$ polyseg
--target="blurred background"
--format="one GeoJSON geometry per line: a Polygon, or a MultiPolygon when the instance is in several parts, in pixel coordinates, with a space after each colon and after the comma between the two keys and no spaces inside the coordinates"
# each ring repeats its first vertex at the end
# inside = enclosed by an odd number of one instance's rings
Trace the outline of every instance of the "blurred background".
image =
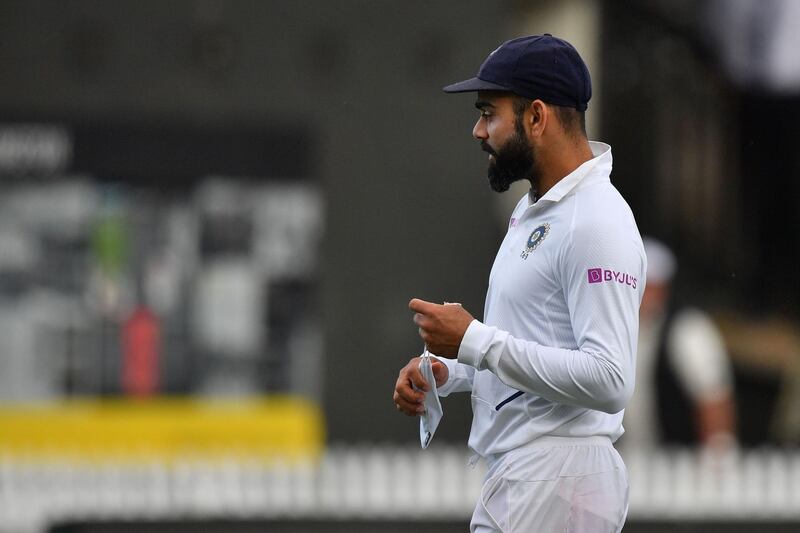
{"type": "Polygon", "coordinates": [[[633,209],[643,235],[651,236],[652,313],[642,318],[637,391],[620,444],[633,479],[627,532],[796,531],[800,524],[800,289],[797,278],[800,186],[800,4],[791,0],[355,1],[1,1],[0,10],[0,532],[212,531],[465,531],[484,472],[467,466],[470,406],[463,394],[444,399],[445,418],[429,450],[419,450],[417,421],[398,415],[390,398],[398,370],[422,348],[406,304],[412,297],[459,302],[480,317],[489,269],[521,187],[499,197],[487,188],[484,155],[470,136],[476,115],[471,95],[445,96],[440,87],[474,75],[486,55],[503,41],[524,34],[548,32],[572,41],[590,67],[594,91],[587,118],[590,137],[612,144],[615,160],[612,180],[633,209]]]}

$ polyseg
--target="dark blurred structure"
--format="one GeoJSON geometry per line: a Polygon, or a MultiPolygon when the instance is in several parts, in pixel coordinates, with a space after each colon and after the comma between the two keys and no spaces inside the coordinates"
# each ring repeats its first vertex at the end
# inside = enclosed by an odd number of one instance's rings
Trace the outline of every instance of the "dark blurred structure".
{"type": "Polygon", "coordinates": [[[603,3],[604,34],[609,38],[602,48],[605,104],[603,115],[605,137],[620,150],[614,175],[637,207],[638,220],[643,232],[664,235],[701,274],[686,282],[717,304],[736,306],[753,313],[778,312],[797,316],[800,293],[792,272],[797,248],[786,243],[798,242],[792,204],[796,195],[793,177],[798,171],[797,153],[787,144],[796,132],[796,108],[800,99],[800,68],[794,50],[799,13],[795,2],[779,0],[685,1],[628,1],[603,3]],[[631,115],[640,119],[636,128],[629,127],[631,115]]]}
{"type": "Polygon", "coordinates": [[[702,2],[645,0],[603,3],[603,136],[615,149],[614,179],[633,207],[642,232],[659,235],[671,245],[688,273],[675,281],[680,297],[714,311],[721,324],[735,367],[738,410],[740,414],[739,437],[744,444],[755,445],[779,440],[797,442],[797,427],[787,434],[786,415],[775,411],[778,404],[788,411],[787,390],[796,390],[795,362],[800,356],[796,323],[800,293],[794,270],[800,236],[795,221],[797,151],[788,146],[798,133],[796,110],[800,101],[800,87],[794,42],[798,20],[796,3],[780,1],[755,2],[747,0],[702,2]]]}
{"type": "MultiPolygon", "coordinates": [[[[148,282],[135,275],[156,268],[154,293],[179,306],[173,319],[161,324],[162,391],[244,391],[225,376],[262,376],[243,390],[322,393],[332,440],[409,440],[415,435],[412,421],[398,423],[389,397],[398,366],[420,349],[406,306],[409,298],[458,299],[477,312],[482,308],[484,280],[499,235],[484,215],[487,198],[480,151],[471,143],[471,100],[446,99],[439,87],[474,69],[475,61],[502,40],[508,11],[503,5],[339,2],[229,2],[189,0],[169,3],[7,2],[0,6],[0,63],[7,83],[0,85],[0,165],[7,190],[48,190],[76,177],[107,219],[97,245],[84,230],[40,244],[58,268],[57,283],[65,283],[64,271],[87,272],[87,250],[97,249],[112,271],[124,262],[125,294],[135,297],[148,282]],[[312,210],[316,194],[325,201],[324,235],[316,268],[296,281],[285,276],[273,284],[241,260],[263,256],[249,247],[260,234],[279,255],[281,240],[267,233],[275,223],[265,209],[280,217],[295,215],[297,231],[287,227],[286,244],[297,245],[297,235],[317,235],[313,221],[295,209],[281,215],[280,207],[293,205],[270,184],[305,193],[312,210]],[[265,338],[245,341],[228,305],[263,314],[265,338]],[[237,355],[222,359],[209,334],[229,346],[235,337],[243,342],[237,355]],[[322,326],[324,361],[312,357],[315,324],[322,326]],[[12,155],[15,135],[41,147],[12,155]],[[190,276],[175,276],[189,253],[197,260],[190,276]],[[141,248],[162,250],[147,266],[137,252],[141,248]],[[257,204],[254,196],[284,198],[275,205],[257,204]],[[253,219],[261,210],[264,227],[253,235],[253,219]],[[248,299],[256,287],[264,288],[262,304],[248,299]],[[177,282],[182,297],[169,300],[177,282]],[[217,194],[228,207],[213,206],[217,194]],[[128,259],[114,259],[127,249],[128,259]]],[[[117,394],[120,390],[119,324],[114,320],[92,333],[74,325],[63,334],[73,338],[66,389],[117,394]],[[97,365],[100,360],[99,383],[87,377],[97,365]]],[[[463,439],[468,428],[469,402],[453,402],[441,438],[463,439]]],[[[101,292],[111,299],[122,297],[101,278],[101,292]]]]}
{"type": "MultiPolygon", "coordinates": [[[[470,97],[445,98],[439,87],[473,72],[477,61],[504,39],[530,30],[506,26],[514,16],[557,11],[557,4],[429,4],[237,2],[185,0],[171,3],[5,2],[0,8],[0,62],[7,82],[0,86],[0,168],[7,200],[17,206],[4,215],[2,242],[16,259],[0,277],[9,302],[20,304],[20,287],[36,282],[77,295],[86,286],[80,277],[97,266],[93,286],[101,307],[115,301],[129,307],[142,294],[156,294],[153,306],[178,306],[160,327],[161,391],[300,391],[323,399],[332,440],[414,440],[414,423],[395,419],[388,393],[400,364],[420,348],[405,305],[411,297],[460,301],[480,315],[491,257],[502,234],[491,213],[481,154],[469,137],[473,121],[470,97]],[[253,329],[212,303],[225,295],[262,335],[244,339],[253,329]],[[35,219],[37,211],[45,216],[34,243],[19,236],[20,221],[35,219]],[[319,242],[312,269],[292,267],[307,254],[298,242],[319,242]],[[226,343],[241,341],[236,357],[224,357],[208,334],[226,343]],[[108,272],[121,272],[124,288],[107,287],[108,272]],[[248,385],[231,384],[230,375],[256,379],[248,385]],[[259,267],[274,260],[275,279],[259,267]]],[[[636,213],[642,231],[664,237],[693,275],[677,282],[704,307],[736,312],[737,321],[773,312],[794,318],[799,298],[793,271],[797,225],[791,222],[796,153],[785,144],[793,137],[795,96],[732,74],[723,39],[746,17],[720,17],[716,2],[623,1],[566,3],[573,13],[599,7],[596,75],[598,99],[589,114],[600,120],[600,138],[615,147],[614,181],[636,213]]],[[[40,390],[118,394],[123,363],[119,319],[88,332],[85,303],[61,299],[57,315],[72,318],[50,328],[54,345],[68,346],[59,371],[42,371],[40,390]]],[[[783,401],[781,373],[791,358],[781,350],[763,372],[756,352],[738,358],[744,441],[756,443],[771,432],[769,417],[747,418],[749,412],[770,412],[783,401]]],[[[461,441],[468,430],[469,402],[449,399],[441,439],[461,441]]],[[[790,4],[771,0],[767,23],[790,4]]],[[[745,13],[754,3],[735,2],[745,13]]]]}

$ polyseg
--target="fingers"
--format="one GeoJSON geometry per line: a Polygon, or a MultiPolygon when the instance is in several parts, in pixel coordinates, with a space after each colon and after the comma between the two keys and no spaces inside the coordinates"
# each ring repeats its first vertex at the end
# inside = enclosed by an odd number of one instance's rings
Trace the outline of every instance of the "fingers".
{"type": "Polygon", "coordinates": [[[425,315],[420,313],[416,313],[413,318],[413,322],[418,326],[418,334],[423,340],[427,345],[431,340],[431,331],[434,327],[434,321],[425,315]]]}
{"type": "Polygon", "coordinates": [[[412,299],[408,306],[413,310],[417,310],[413,317],[413,321],[418,327],[418,334],[427,345],[432,340],[431,333],[435,326],[435,320],[425,313],[432,313],[438,305],[418,299],[412,299]]]}
{"type": "Polygon", "coordinates": [[[434,360],[432,363],[432,369],[433,373],[436,383],[437,387],[441,387],[443,385],[448,381],[449,377],[449,371],[446,365],[440,361],[434,360]]]}
{"type": "Polygon", "coordinates": [[[415,313],[413,317],[413,322],[418,326],[423,329],[430,326],[432,321],[429,317],[421,313],[415,313]]]}
{"type": "MultiPolygon", "coordinates": [[[[426,391],[429,390],[429,386],[419,369],[419,358],[414,358],[410,364],[406,368],[406,377],[413,385],[422,391],[426,391]]],[[[413,391],[420,396],[420,400],[424,398],[424,394],[419,391],[413,391]]]]}
{"type": "Polygon", "coordinates": [[[434,311],[440,305],[434,303],[423,300],[417,298],[413,298],[409,303],[409,309],[418,313],[424,314],[429,314],[434,311]]]}
{"type": "Polygon", "coordinates": [[[416,311],[413,317],[413,322],[417,325],[419,335],[425,343],[427,350],[436,355],[446,357],[456,357],[465,333],[474,318],[460,303],[447,303],[441,305],[414,298],[409,303],[409,309],[416,311]]]}
{"type": "Polygon", "coordinates": [[[404,414],[408,416],[418,416],[424,412],[424,405],[420,403],[410,402],[402,398],[395,399],[395,404],[398,410],[404,414]]]}
{"type": "Polygon", "coordinates": [[[421,374],[419,370],[419,358],[415,358],[407,365],[402,369],[398,378],[393,396],[393,400],[398,410],[410,416],[415,416],[424,412],[424,392],[413,388],[414,385],[423,390],[427,390],[428,386],[421,374]]]}
{"type": "Polygon", "coordinates": [[[396,392],[393,398],[395,404],[398,410],[409,416],[416,416],[421,414],[425,411],[424,404],[420,401],[416,401],[416,399],[409,400],[408,398],[396,392]]]}

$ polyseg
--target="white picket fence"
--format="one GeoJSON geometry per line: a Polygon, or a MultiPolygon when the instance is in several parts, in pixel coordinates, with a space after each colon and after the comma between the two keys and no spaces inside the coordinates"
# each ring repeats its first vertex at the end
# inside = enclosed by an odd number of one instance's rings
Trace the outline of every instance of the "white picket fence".
{"type": "MultiPolygon", "coordinates": [[[[188,459],[171,463],[143,463],[93,464],[53,459],[33,462],[0,458],[0,531],[40,533],[50,525],[70,521],[105,520],[318,518],[349,519],[468,520],[480,489],[484,468],[481,462],[474,469],[466,465],[470,454],[463,448],[435,446],[425,451],[410,447],[364,446],[330,448],[318,462],[292,464],[236,458],[212,462],[188,459]]],[[[674,520],[691,519],[800,521],[800,451],[763,450],[712,456],[683,452],[636,453],[626,458],[631,478],[630,518],[635,519],[674,520]]]]}

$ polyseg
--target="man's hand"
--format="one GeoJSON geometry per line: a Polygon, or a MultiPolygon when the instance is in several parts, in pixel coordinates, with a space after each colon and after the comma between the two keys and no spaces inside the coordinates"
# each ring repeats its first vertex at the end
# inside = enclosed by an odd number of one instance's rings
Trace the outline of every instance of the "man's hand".
{"type": "Polygon", "coordinates": [[[410,301],[409,308],[415,312],[414,321],[419,328],[419,333],[430,353],[440,356],[456,358],[463,336],[474,317],[459,304],[447,304],[441,305],[414,298],[410,301]]]}
{"type": "MultiPolygon", "coordinates": [[[[419,369],[420,357],[415,357],[400,371],[393,397],[397,409],[409,416],[418,416],[424,412],[424,391],[429,390],[429,386],[423,377],[419,369]],[[415,390],[412,386],[416,386],[419,390],[415,390]]],[[[448,381],[449,372],[446,366],[439,361],[432,359],[432,369],[438,388],[448,381]]]]}

